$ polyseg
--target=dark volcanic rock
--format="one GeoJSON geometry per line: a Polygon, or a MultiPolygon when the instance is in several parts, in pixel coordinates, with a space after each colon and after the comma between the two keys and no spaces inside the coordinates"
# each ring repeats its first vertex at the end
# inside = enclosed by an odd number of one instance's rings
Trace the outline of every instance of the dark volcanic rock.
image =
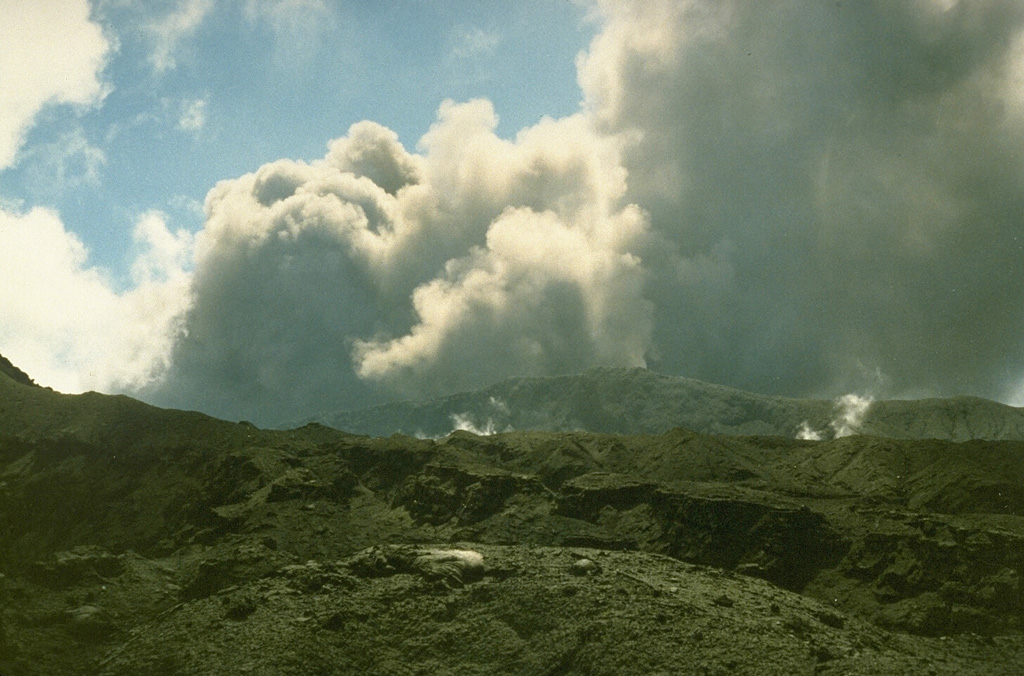
{"type": "Polygon", "coordinates": [[[830,606],[781,590],[768,583],[641,553],[477,545],[453,551],[480,555],[484,567],[478,576],[456,581],[423,570],[417,559],[431,552],[452,550],[437,545],[414,548],[377,548],[337,562],[311,562],[212,597],[175,607],[106,655],[95,672],[107,676],[147,673],[203,675],[229,673],[274,674],[592,674],[596,675],[729,673],[734,674],[1013,674],[1021,648],[1020,639],[999,637],[987,645],[965,639],[920,639],[887,632],[830,606]],[[580,556],[596,562],[597,572],[582,577],[571,572],[580,556]],[[329,580],[314,590],[304,580],[309,570],[329,580]]]}
{"type": "Polygon", "coordinates": [[[485,674],[815,673],[834,674],[1016,674],[1024,657],[1024,442],[905,440],[864,436],[825,441],[703,435],[681,428],[654,435],[520,432],[481,437],[463,431],[438,440],[360,437],[317,425],[289,431],[264,430],[185,412],[160,410],[123,397],[67,396],[0,376],[0,673],[6,676],[54,674],[485,674]]]}
{"type": "Polygon", "coordinates": [[[66,588],[87,580],[100,580],[119,577],[125,570],[123,556],[115,556],[101,547],[93,545],[80,545],[69,551],[58,552],[44,560],[35,562],[29,572],[29,578],[55,588],[66,588]]]}
{"type": "Polygon", "coordinates": [[[519,475],[500,470],[475,468],[470,469],[448,466],[428,465],[421,473],[408,477],[399,489],[393,504],[406,510],[415,519],[436,525],[440,525],[454,519],[460,525],[475,523],[502,511],[507,501],[514,496],[545,496],[545,488],[536,477],[519,475]]]}

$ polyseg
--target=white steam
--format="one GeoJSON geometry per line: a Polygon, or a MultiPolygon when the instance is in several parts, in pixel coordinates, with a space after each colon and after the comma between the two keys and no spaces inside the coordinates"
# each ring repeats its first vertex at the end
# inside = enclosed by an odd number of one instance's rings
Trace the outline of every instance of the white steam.
{"type": "Polygon", "coordinates": [[[803,421],[796,435],[796,439],[817,441],[823,439],[823,432],[819,430],[815,430],[810,424],[809,421],[803,421]]]}
{"type": "Polygon", "coordinates": [[[481,436],[486,436],[513,431],[512,427],[507,422],[510,415],[510,410],[506,402],[491,396],[487,406],[488,410],[482,413],[463,412],[450,415],[453,427],[452,431],[466,431],[481,436]]]}
{"type": "Polygon", "coordinates": [[[828,430],[816,429],[807,421],[802,422],[796,434],[796,439],[809,440],[821,440],[827,438],[840,438],[854,435],[859,433],[870,407],[873,402],[873,397],[849,393],[838,398],[834,401],[833,414],[832,420],[828,423],[828,430]]]}
{"type": "Polygon", "coordinates": [[[484,422],[482,426],[477,426],[473,421],[470,415],[465,413],[461,414],[453,414],[451,418],[453,426],[453,431],[466,431],[479,436],[488,436],[493,435],[499,432],[496,428],[494,421],[489,419],[484,422]]]}
{"type": "Polygon", "coordinates": [[[837,412],[830,424],[836,438],[851,436],[858,432],[874,398],[850,393],[836,399],[837,412]]]}

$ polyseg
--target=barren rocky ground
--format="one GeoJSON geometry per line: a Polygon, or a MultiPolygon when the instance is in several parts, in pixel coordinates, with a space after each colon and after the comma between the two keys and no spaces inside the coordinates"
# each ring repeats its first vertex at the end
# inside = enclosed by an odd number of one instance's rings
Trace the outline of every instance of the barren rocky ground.
{"type": "Polygon", "coordinates": [[[855,436],[827,441],[802,441],[776,436],[710,436],[682,429],[646,435],[522,431],[483,437],[460,431],[439,439],[361,437],[316,424],[282,432],[151,407],[124,397],[57,394],[16,376],[6,363],[0,379],[0,675],[73,674],[1018,674],[1024,661],[1024,444],[1018,441],[907,439],[855,436]]]}

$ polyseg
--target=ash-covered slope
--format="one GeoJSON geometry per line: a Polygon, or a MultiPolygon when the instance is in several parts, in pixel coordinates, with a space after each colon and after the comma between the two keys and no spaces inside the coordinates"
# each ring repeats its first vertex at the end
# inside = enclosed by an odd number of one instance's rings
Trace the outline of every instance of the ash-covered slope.
{"type": "Polygon", "coordinates": [[[482,436],[459,431],[440,440],[360,437],[317,425],[286,431],[266,430],[97,394],[66,396],[0,376],[0,673],[5,676],[169,674],[706,674],[1017,674],[1024,653],[1024,442],[904,440],[856,436],[827,441],[701,435],[681,428],[657,435],[527,432],[482,436]]]}
{"type": "Polygon", "coordinates": [[[658,434],[678,426],[707,434],[796,436],[815,432],[825,438],[836,436],[837,430],[897,438],[978,439],[1024,439],[1024,410],[974,397],[906,401],[888,400],[870,402],[863,415],[852,416],[845,402],[765,396],[682,377],[661,375],[645,369],[594,368],[577,375],[509,379],[485,389],[433,399],[393,403],[360,410],[325,413],[296,423],[317,422],[354,433],[381,436],[397,433],[439,438],[457,428],[491,433],[512,430],[585,431],[627,434],[658,434]]]}

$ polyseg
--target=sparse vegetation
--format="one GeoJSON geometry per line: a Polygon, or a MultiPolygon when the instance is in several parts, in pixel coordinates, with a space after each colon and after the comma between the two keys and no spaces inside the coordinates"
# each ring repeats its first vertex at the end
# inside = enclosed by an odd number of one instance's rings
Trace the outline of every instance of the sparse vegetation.
{"type": "Polygon", "coordinates": [[[463,431],[438,439],[360,437],[316,424],[281,432],[148,406],[124,397],[60,395],[3,374],[0,382],[0,671],[4,676],[170,674],[879,674],[1014,674],[1024,658],[1024,442],[907,440],[861,435],[819,442],[775,436],[709,436],[681,428],[650,435],[517,431],[485,437],[463,431]]]}

